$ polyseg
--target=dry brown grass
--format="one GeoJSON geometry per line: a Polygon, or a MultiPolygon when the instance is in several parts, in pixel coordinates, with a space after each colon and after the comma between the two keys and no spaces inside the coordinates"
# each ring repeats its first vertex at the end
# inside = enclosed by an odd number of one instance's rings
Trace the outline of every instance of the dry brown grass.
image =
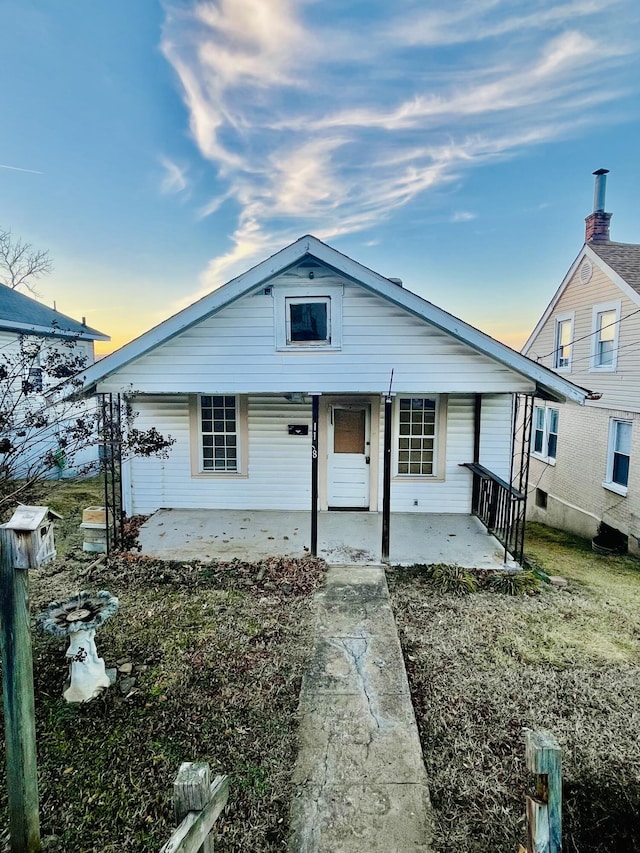
{"type": "Polygon", "coordinates": [[[544,570],[570,579],[566,589],[543,586],[537,594],[518,598],[482,592],[462,598],[435,594],[423,573],[396,569],[389,572],[389,582],[412,690],[437,821],[436,850],[487,853],[516,850],[525,837],[523,809],[528,780],[523,761],[524,728],[549,728],[563,747],[564,777],[564,849],[570,853],[615,853],[640,849],[640,653],[637,645],[640,634],[640,570],[635,558],[604,558],[593,555],[586,542],[536,526],[529,532],[528,551],[544,570]]]}
{"type": "MultiPolygon", "coordinates": [[[[217,824],[216,851],[280,851],[286,848],[291,770],[296,755],[297,707],[300,682],[312,638],[311,592],[323,581],[323,561],[274,559],[255,565],[238,562],[226,564],[169,563],[127,556],[87,571],[93,556],[78,551],[80,512],[67,492],[57,503],[67,505],[69,538],[60,530],[57,540],[67,557],[30,575],[32,613],[37,613],[53,598],[66,597],[81,589],[107,589],[120,598],[120,613],[99,629],[96,646],[109,667],[126,658],[133,664],[134,688],[124,696],[119,683],[86,705],[67,705],[61,694],[66,673],[65,644],[49,636],[33,636],[38,762],[42,835],[47,853],[136,853],[159,850],[172,832],[171,784],[182,760],[209,761],[213,772],[231,775],[230,805],[217,824]]],[[[0,766],[0,815],[7,818],[4,768],[0,766]]],[[[96,495],[80,484],[81,506],[96,503],[96,495]]],[[[0,850],[7,838],[0,834],[0,850]]]]}

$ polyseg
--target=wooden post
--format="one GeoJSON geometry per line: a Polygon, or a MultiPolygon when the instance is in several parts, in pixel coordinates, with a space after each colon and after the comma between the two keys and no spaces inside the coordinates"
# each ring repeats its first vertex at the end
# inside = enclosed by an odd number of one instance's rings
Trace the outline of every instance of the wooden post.
{"type": "Polygon", "coordinates": [[[10,836],[11,853],[31,853],[40,849],[39,808],[37,782],[35,716],[33,684],[33,673],[28,594],[28,572],[23,569],[35,566],[37,540],[35,536],[0,527],[0,604],[3,681],[10,836]]]}
{"type": "Polygon", "coordinates": [[[213,837],[210,833],[215,822],[226,804],[228,797],[229,780],[227,776],[217,776],[213,783],[209,784],[210,769],[207,763],[186,762],[181,764],[174,785],[174,809],[178,826],[168,842],[161,848],[161,853],[213,853],[214,847],[213,837]]]}
{"type": "Polygon", "coordinates": [[[528,770],[535,774],[536,793],[534,797],[526,797],[527,830],[527,853],[562,853],[562,795],[561,750],[555,738],[551,732],[543,730],[535,732],[531,731],[526,732],[525,756],[528,770]]]}
{"type": "MultiPolygon", "coordinates": [[[[189,812],[201,812],[207,804],[209,798],[210,778],[210,769],[208,763],[190,762],[183,762],[180,767],[174,783],[174,811],[176,826],[180,824],[189,812]]],[[[213,836],[209,834],[199,849],[198,853],[213,853],[213,836]]]]}
{"type": "Polygon", "coordinates": [[[392,406],[393,400],[392,396],[388,395],[385,399],[384,414],[383,472],[383,496],[381,557],[383,562],[389,562],[390,544],[390,522],[391,488],[392,436],[392,406]]]}
{"type": "Polygon", "coordinates": [[[317,557],[318,521],[318,450],[319,446],[318,439],[319,407],[319,395],[315,394],[312,397],[312,424],[311,463],[311,556],[317,557]]]}

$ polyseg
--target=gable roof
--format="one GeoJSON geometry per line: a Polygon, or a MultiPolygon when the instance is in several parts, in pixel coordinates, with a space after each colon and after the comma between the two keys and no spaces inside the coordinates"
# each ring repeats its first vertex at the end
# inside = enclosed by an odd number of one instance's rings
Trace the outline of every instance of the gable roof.
{"type": "Polygon", "coordinates": [[[602,243],[589,243],[590,247],[610,268],[621,276],[636,292],[640,295],[640,245],[607,241],[602,243]]]}
{"type": "Polygon", "coordinates": [[[582,404],[588,392],[429,302],[355,261],[312,236],[306,235],[171,317],[92,366],[85,373],[85,390],[93,389],[98,382],[194,325],[215,314],[235,301],[308,257],[312,257],[346,277],[441,330],[474,349],[536,383],[537,393],[550,399],[562,401],[570,399],[582,404]]]}
{"type": "Polygon", "coordinates": [[[109,336],[87,326],[5,285],[0,284],[0,330],[10,331],[19,334],[34,334],[66,338],[71,337],[83,340],[110,340],[109,336]]]}
{"type": "Polygon", "coordinates": [[[607,241],[605,242],[591,242],[584,245],[548,305],[522,349],[522,353],[526,355],[537,336],[553,312],[559,300],[579,267],[585,258],[597,265],[624,294],[640,306],[640,245],[607,241]]]}

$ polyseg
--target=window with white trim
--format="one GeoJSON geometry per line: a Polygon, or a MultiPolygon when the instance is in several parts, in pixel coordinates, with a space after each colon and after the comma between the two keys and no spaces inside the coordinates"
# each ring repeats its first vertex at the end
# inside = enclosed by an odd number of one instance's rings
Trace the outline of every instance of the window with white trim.
{"type": "Polygon", "coordinates": [[[548,407],[534,406],[533,438],[531,454],[537,458],[548,463],[555,463],[557,454],[559,418],[559,409],[548,407]]]}
{"type": "Polygon", "coordinates": [[[200,458],[202,471],[227,473],[239,471],[238,458],[238,409],[236,397],[227,395],[200,395],[199,400],[200,458]]]}
{"type": "Polygon", "coordinates": [[[433,398],[414,397],[410,398],[400,397],[398,401],[398,442],[397,475],[414,475],[433,476],[436,472],[437,408],[437,400],[433,398]]]}
{"type": "Polygon", "coordinates": [[[573,330],[573,317],[556,317],[555,336],[554,359],[554,368],[561,370],[570,370],[571,366],[571,361],[573,330]]]}
{"type": "Polygon", "coordinates": [[[276,350],[293,352],[307,349],[333,351],[341,349],[342,339],[342,303],[343,289],[341,284],[321,281],[317,283],[275,284],[272,289],[274,304],[275,336],[276,350]]]}
{"type": "Polygon", "coordinates": [[[321,297],[287,297],[285,301],[286,343],[290,346],[300,345],[304,346],[319,345],[317,346],[331,345],[331,302],[330,297],[319,296],[321,297]]]}
{"type": "Polygon", "coordinates": [[[613,302],[594,306],[593,310],[591,366],[591,370],[611,371],[616,370],[619,328],[620,302],[613,302]]]}
{"type": "Polygon", "coordinates": [[[611,418],[610,423],[606,479],[603,485],[612,490],[625,494],[628,486],[631,450],[632,430],[632,422],[611,418]]]}

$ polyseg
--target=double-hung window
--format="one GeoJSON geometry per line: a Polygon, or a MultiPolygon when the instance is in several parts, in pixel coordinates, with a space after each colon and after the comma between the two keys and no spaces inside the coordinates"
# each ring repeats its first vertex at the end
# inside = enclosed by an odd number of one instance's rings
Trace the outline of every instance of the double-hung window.
{"type": "Polygon", "coordinates": [[[403,398],[398,399],[398,444],[397,471],[398,475],[422,475],[433,476],[436,472],[437,408],[437,400],[433,398],[403,398]]]}
{"type": "Polygon", "coordinates": [[[592,346],[591,358],[592,370],[611,371],[616,370],[619,328],[620,308],[620,302],[615,302],[594,306],[593,313],[592,346]]]}
{"type": "Polygon", "coordinates": [[[555,369],[569,371],[571,367],[571,360],[573,329],[573,320],[572,316],[561,316],[556,318],[555,335],[554,361],[553,365],[555,369]]]}
{"type": "Polygon", "coordinates": [[[558,438],[559,410],[554,408],[534,406],[533,440],[532,455],[548,463],[554,464],[556,460],[558,438]]]}
{"type": "Polygon", "coordinates": [[[621,494],[626,494],[628,485],[631,450],[632,428],[632,422],[616,419],[610,419],[606,480],[603,484],[606,488],[621,494]]]}
{"type": "Polygon", "coordinates": [[[203,472],[235,473],[239,471],[238,442],[238,409],[236,396],[202,395],[199,399],[199,413],[201,449],[201,468],[203,472]]]}

